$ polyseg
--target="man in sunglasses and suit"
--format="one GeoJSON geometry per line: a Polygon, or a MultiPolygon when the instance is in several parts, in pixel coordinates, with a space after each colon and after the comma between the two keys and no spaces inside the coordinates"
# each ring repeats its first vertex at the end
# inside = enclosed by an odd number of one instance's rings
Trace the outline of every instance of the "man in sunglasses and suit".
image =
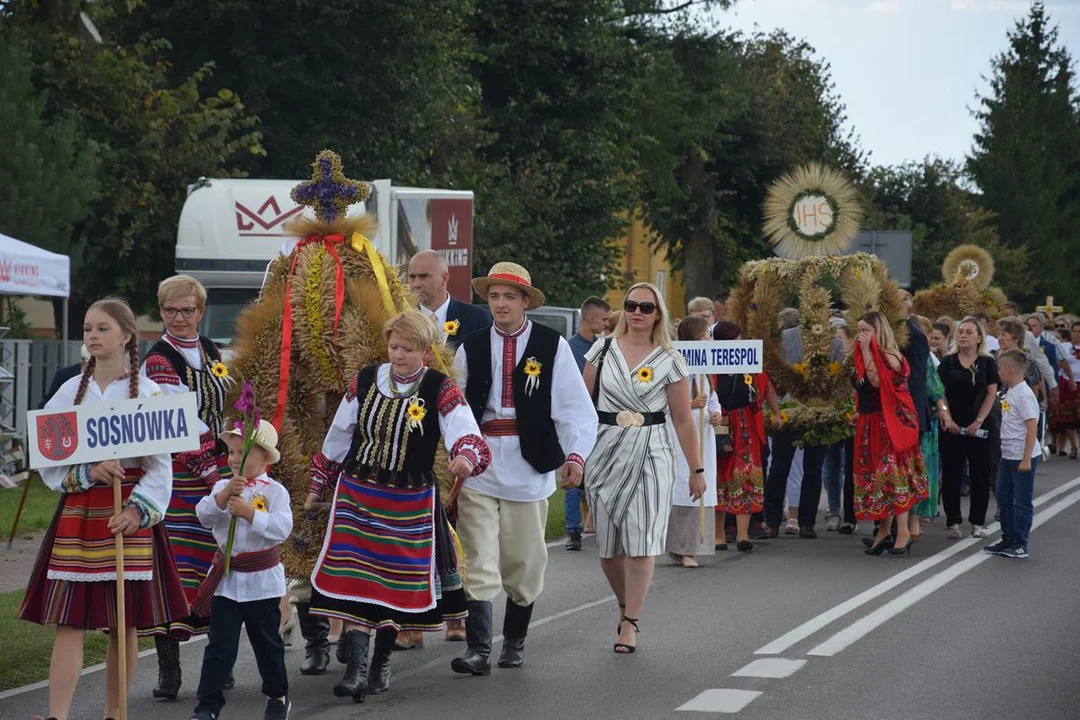
{"type": "Polygon", "coordinates": [[[467,651],[451,663],[454,672],[476,676],[489,674],[492,637],[492,601],[502,589],[507,595],[500,668],[518,668],[524,663],[524,646],[536,599],[542,591],[548,557],[545,536],[549,497],[556,491],[557,477],[565,489],[581,486],[585,460],[595,444],[598,418],[568,342],[557,331],[529,321],[525,311],[543,304],[545,295],[532,285],[530,273],[516,263],[495,263],[488,276],[473,280],[474,290],[489,303],[495,326],[468,336],[457,352],[454,363],[457,380],[493,455],[487,471],[465,480],[459,492],[457,531],[466,556],[465,586],[469,613],[466,625],[467,651]]]}

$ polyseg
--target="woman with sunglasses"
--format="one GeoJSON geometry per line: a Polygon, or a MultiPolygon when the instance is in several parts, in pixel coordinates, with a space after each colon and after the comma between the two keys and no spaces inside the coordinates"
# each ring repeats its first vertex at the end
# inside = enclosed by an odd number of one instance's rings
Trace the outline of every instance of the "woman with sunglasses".
{"type": "Polygon", "coordinates": [[[594,518],[602,568],[619,603],[620,614],[614,651],[621,655],[635,652],[640,617],[653,572],[655,556],[664,554],[676,472],[675,452],[665,424],[668,410],[689,470],[688,488],[690,499],[697,503],[707,488],[687,381],[689,370],[681,354],[671,344],[669,315],[657,287],[645,282],[632,286],[623,300],[623,312],[611,338],[597,342],[586,356],[585,381],[598,407],[599,427],[596,445],[586,464],[585,482],[594,518]]]}
{"type": "MultiPolygon", "coordinates": [[[[199,586],[206,576],[217,548],[213,534],[200,523],[194,510],[199,501],[209,494],[219,479],[231,476],[226,448],[218,438],[222,430],[229,379],[219,350],[210,339],[200,336],[198,326],[204,315],[207,295],[205,288],[193,277],[178,274],[161,282],[158,292],[160,315],[166,329],[161,338],[151,347],[143,362],[142,375],[157,384],[163,394],[196,393],[200,434],[200,449],[172,455],[172,494],[164,520],[171,550],[189,603],[193,602],[199,586]]],[[[181,684],[179,641],[208,632],[209,620],[192,615],[180,621],[151,628],[140,628],[140,635],[154,637],[158,656],[159,680],[152,696],[171,700],[177,697],[181,684]]]]}
{"type": "Polygon", "coordinates": [[[971,499],[969,513],[973,537],[984,538],[989,534],[985,524],[990,492],[990,479],[993,462],[991,428],[984,426],[990,418],[1000,382],[995,361],[985,350],[985,338],[980,324],[974,317],[966,317],[959,324],[955,333],[956,350],[942,359],[938,373],[944,387],[945,397],[936,403],[941,429],[939,440],[942,467],[941,492],[950,539],[961,539],[962,513],[960,499],[961,480],[966,462],[969,474],[971,499]]]}

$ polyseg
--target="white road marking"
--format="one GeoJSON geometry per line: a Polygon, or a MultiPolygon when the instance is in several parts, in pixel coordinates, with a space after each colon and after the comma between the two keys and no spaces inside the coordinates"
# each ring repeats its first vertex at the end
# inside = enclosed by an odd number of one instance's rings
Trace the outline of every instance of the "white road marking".
{"type": "MultiPolygon", "coordinates": [[[[807,653],[812,656],[831,657],[842,651],[886,622],[955,579],[988,560],[995,557],[981,552],[971,556],[928,579],[837,633],[807,653]]],[[[1033,524],[1033,530],[1069,507],[1080,501],[1080,491],[1056,503],[1037,515],[1033,524]]],[[[999,562],[1010,562],[1004,559],[995,558],[999,562]]]]}
{"type": "MultiPolygon", "coordinates": [[[[773,655],[785,652],[793,646],[805,640],[832,623],[898,586],[936,566],[948,559],[983,541],[975,538],[968,538],[957,542],[950,547],[889,578],[846,601],[818,615],[756,651],[755,655],[773,655]]],[[[1058,496],[1080,486],[1080,476],[1034,499],[1034,506],[1038,507],[1058,496]]],[[[991,534],[999,531],[999,525],[995,523],[988,528],[991,534]]]]}
{"type": "Polygon", "coordinates": [[[755,699],[763,693],[759,691],[755,691],[732,689],[711,689],[703,692],[675,710],[678,711],[734,714],[739,712],[755,699]]]}
{"type": "Polygon", "coordinates": [[[733,677],[780,678],[785,678],[792,675],[804,666],[807,661],[803,659],[763,658],[752,662],[732,674],[733,677]]]}

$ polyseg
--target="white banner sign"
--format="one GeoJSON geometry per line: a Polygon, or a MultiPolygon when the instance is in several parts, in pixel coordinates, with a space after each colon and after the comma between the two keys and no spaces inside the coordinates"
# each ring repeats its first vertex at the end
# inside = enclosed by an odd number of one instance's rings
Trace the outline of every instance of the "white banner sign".
{"type": "Polygon", "coordinates": [[[199,448],[199,429],[196,397],[193,392],[175,395],[133,399],[107,403],[28,412],[29,466],[35,469],[53,466],[89,463],[195,450],[199,448]]]}
{"type": "Polygon", "coordinates": [[[763,348],[761,340],[736,340],[734,341],[681,341],[672,343],[682,354],[688,365],[692,374],[742,374],[746,373],[757,374],[763,372],[762,358],[763,348]]]}

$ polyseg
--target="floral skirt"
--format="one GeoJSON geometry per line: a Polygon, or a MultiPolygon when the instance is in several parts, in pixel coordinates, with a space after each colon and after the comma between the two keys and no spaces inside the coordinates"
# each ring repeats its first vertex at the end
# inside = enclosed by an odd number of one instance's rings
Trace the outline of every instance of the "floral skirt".
{"type": "Polygon", "coordinates": [[[762,446],[753,431],[753,416],[747,407],[735,411],[730,415],[732,451],[720,457],[717,472],[717,500],[716,511],[737,515],[744,515],[760,512],[763,508],[764,490],[764,479],[762,467],[762,446]]]}
{"type": "Polygon", "coordinates": [[[1074,390],[1069,388],[1069,383],[1064,380],[1058,385],[1058,393],[1051,405],[1051,415],[1050,422],[1051,430],[1055,432],[1080,427],[1080,385],[1074,390]]]}
{"type": "Polygon", "coordinates": [[[928,496],[928,480],[924,460],[917,445],[903,451],[895,451],[888,434],[883,413],[881,411],[859,415],[856,424],[854,468],[854,508],[857,519],[875,521],[886,520],[908,511],[928,496]]]}

